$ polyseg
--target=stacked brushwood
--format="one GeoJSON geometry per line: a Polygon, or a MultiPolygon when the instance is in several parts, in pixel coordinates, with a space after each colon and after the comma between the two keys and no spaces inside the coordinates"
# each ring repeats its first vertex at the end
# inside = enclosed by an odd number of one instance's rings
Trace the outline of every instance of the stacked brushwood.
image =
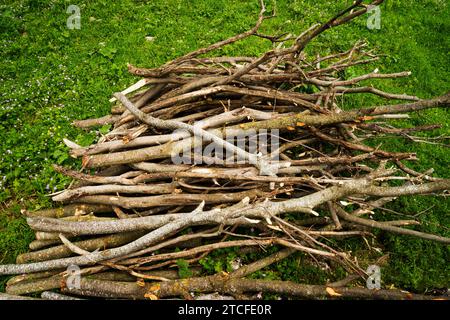
{"type": "MultiPolygon", "coordinates": [[[[256,25],[246,32],[175,59],[158,68],[146,69],[129,65],[129,71],[142,79],[121,93],[114,94],[111,114],[101,118],[76,121],[75,126],[86,128],[110,124],[112,130],[87,148],[65,139],[73,157],[82,159],[82,171],[56,166],[55,170],[75,180],[67,189],[52,195],[60,207],[26,213],[28,225],[36,232],[36,240],[30,244],[31,251],[17,256],[17,265],[0,265],[0,275],[17,275],[8,281],[3,299],[29,299],[30,294],[41,292],[44,299],[77,299],[89,297],[143,299],[181,298],[186,299],[256,299],[263,293],[275,293],[284,296],[306,298],[430,299],[437,296],[414,294],[394,289],[367,289],[364,284],[368,274],[349,253],[338,250],[339,242],[354,236],[369,244],[373,229],[450,244],[450,238],[418,231],[420,227],[404,227],[420,224],[413,216],[409,220],[375,221],[372,210],[381,208],[398,197],[428,194],[445,194],[450,188],[450,181],[410,169],[407,162],[419,161],[414,153],[383,150],[382,145],[369,146],[370,139],[396,135],[401,139],[425,141],[414,132],[437,129],[439,125],[402,128],[394,127],[391,120],[407,118],[409,113],[431,108],[449,108],[450,93],[428,101],[404,94],[387,93],[364,83],[371,79],[390,79],[409,76],[409,72],[383,74],[376,71],[349,79],[343,79],[344,71],[354,66],[372,63],[379,58],[360,41],[347,51],[328,55],[307,55],[304,50],[306,45],[325,30],[339,26],[367,12],[367,6],[356,2],[325,23],[315,25],[298,36],[268,36],[258,32],[260,25],[269,17],[263,3],[256,25]],[[287,257],[300,250],[321,265],[343,267],[350,276],[338,282],[316,285],[250,278],[246,277],[287,257]],[[259,252],[262,259],[243,265],[236,260],[232,262],[233,272],[206,275],[199,266],[199,260],[215,250],[238,246],[238,252],[259,252]],[[272,49],[257,57],[204,57],[206,53],[251,36],[274,43],[272,49]],[[345,108],[342,97],[360,93],[406,102],[351,109],[345,108]],[[191,277],[180,279],[176,264],[182,258],[190,264],[191,277]],[[252,138],[277,147],[266,152],[250,149],[252,138]],[[274,254],[264,254],[269,247],[274,254]],[[243,137],[233,141],[229,137],[243,137]]],[[[375,0],[371,5],[378,5],[383,1],[375,0]]]]}

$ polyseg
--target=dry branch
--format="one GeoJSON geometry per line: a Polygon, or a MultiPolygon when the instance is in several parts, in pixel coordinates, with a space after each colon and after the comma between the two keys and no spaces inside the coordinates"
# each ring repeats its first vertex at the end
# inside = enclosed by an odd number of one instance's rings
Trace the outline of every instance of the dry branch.
{"type": "Polygon", "coordinates": [[[75,180],[66,190],[51,195],[54,201],[65,203],[62,207],[24,213],[28,224],[36,233],[36,240],[29,245],[34,251],[17,256],[17,264],[0,265],[0,275],[17,275],[8,281],[6,290],[9,295],[0,294],[0,299],[20,298],[27,294],[39,292],[47,299],[74,299],[60,292],[85,297],[147,299],[178,297],[191,299],[194,291],[201,298],[249,298],[248,294],[263,292],[313,299],[332,298],[383,299],[431,299],[435,297],[394,290],[347,287],[354,279],[368,277],[355,258],[340,249],[338,243],[349,237],[358,237],[370,247],[366,237],[379,241],[369,231],[373,228],[448,245],[450,238],[418,231],[420,223],[414,218],[381,222],[363,216],[387,209],[385,205],[400,196],[435,195],[449,196],[450,180],[431,176],[432,169],[422,173],[409,168],[407,161],[418,161],[415,152],[398,152],[367,145],[366,141],[373,138],[401,137],[410,142],[439,143],[410,135],[414,132],[429,131],[442,127],[435,124],[397,128],[390,121],[408,118],[410,113],[433,108],[447,109],[450,105],[450,92],[434,99],[423,100],[411,94],[398,94],[380,90],[367,83],[374,79],[393,79],[410,76],[410,71],[384,74],[373,72],[349,78],[341,77],[349,67],[356,69],[378,61],[379,57],[360,41],[347,50],[324,55],[319,52],[309,56],[304,48],[326,30],[342,25],[366,13],[370,5],[380,5],[383,0],[373,0],[367,5],[358,0],[323,23],[316,24],[298,35],[271,36],[259,32],[260,26],[268,17],[263,1],[256,25],[243,33],[181,56],[159,67],[151,69],[128,65],[129,72],[143,78],[112,97],[111,113],[100,118],[77,121],[73,124],[83,129],[111,123],[113,129],[87,148],[64,138],[73,158],[81,157],[82,170],[76,170],[55,165],[56,171],[75,180]],[[268,281],[246,277],[299,251],[318,264],[341,265],[351,276],[328,285],[309,285],[283,281],[268,281]],[[249,249],[262,252],[269,246],[276,246],[277,252],[241,267],[229,274],[204,275],[198,263],[212,251],[233,247],[242,252],[249,249]],[[251,36],[274,43],[272,49],[253,57],[201,56],[251,36]],[[402,103],[344,109],[340,98],[360,94],[373,94],[387,100],[410,100],[402,103]],[[67,287],[68,266],[80,267],[81,287],[67,287]],[[180,280],[174,268],[181,258],[191,265],[192,277],[180,280]]]}

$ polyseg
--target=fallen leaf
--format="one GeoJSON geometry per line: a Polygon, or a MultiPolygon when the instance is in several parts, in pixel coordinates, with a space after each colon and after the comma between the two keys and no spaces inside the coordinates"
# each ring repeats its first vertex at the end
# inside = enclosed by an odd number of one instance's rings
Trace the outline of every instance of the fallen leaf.
{"type": "Polygon", "coordinates": [[[391,284],[388,288],[388,289],[392,290],[397,289],[394,284],[391,284]]]}
{"type": "Polygon", "coordinates": [[[405,297],[407,298],[405,299],[412,300],[413,299],[413,295],[411,293],[407,293],[405,297]]]}
{"type": "Polygon", "coordinates": [[[287,126],[287,130],[291,131],[295,131],[295,128],[291,126],[287,126]]]}
{"type": "Polygon", "coordinates": [[[342,296],[342,294],[337,293],[333,288],[329,287],[328,288],[327,286],[326,291],[330,296],[342,296]]]}

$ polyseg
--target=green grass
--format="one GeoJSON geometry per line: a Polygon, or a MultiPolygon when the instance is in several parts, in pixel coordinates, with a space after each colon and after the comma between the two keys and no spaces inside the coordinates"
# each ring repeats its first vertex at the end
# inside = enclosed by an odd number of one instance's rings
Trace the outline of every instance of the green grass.
{"type": "MultiPolygon", "coordinates": [[[[91,144],[101,133],[87,133],[71,126],[70,121],[105,115],[110,110],[109,98],[113,92],[123,89],[136,80],[126,72],[126,63],[149,67],[155,67],[182,54],[246,30],[254,24],[258,10],[258,1],[213,0],[183,1],[179,0],[123,1],[10,1],[0,4],[0,53],[2,57],[0,69],[0,180],[0,263],[12,262],[17,254],[26,251],[32,234],[20,216],[20,209],[26,208],[31,210],[51,206],[47,193],[65,188],[69,180],[50,169],[53,163],[75,166],[79,163],[68,157],[62,138],[66,137],[83,145],[91,144]],[[70,30],[66,28],[67,8],[71,4],[78,4],[81,10],[81,30],[70,30]],[[156,37],[153,42],[145,41],[147,34],[156,37]]],[[[361,74],[379,67],[380,72],[413,71],[410,78],[373,82],[379,87],[393,92],[413,94],[423,98],[438,96],[449,90],[450,10],[448,2],[443,0],[394,0],[382,5],[381,30],[368,30],[365,17],[322,35],[307,48],[308,53],[320,51],[324,54],[349,48],[357,39],[365,39],[372,47],[385,54],[379,62],[369,67],[350,69],[345,76],[361,74]]],[[[385,283],[422,292],[429,287],[446,287],[449,282],[449,247],[407,237],[380,234],[380,246],[391,255],[390,263],[382,270],[385,283]]],[[[274,34],[288,32],[297,34],[315,22],[323,21],[352,1],[277,0],[277,17],[265,22],[261,32],[274,34]]],[[[408,197],[395,202],[391,208],[404,213],[415,213],[434,205],[433,209],[421,216],[423,231],[448,235],[450,200],[439,198],[408,197]]],[[[382,140],[385,150],[416,151],[422,163],[412,166],[420,171],[433,167],[437,175],[449,178],[450,152],[445,148],[400,140],[382,140]]],[[[450,114],[444,110],[431,110],[418,113],[402,125],[408,126],[439,122],[443,127],[432,134],[449,134],[450,114]]],[[[271,47],[269,42],[254,37],[222,49],[216,54],[231,55],[257,55],[271,47]]],[[[342,101],[345,108],[384,103],[382,99],[363,95],[342,101]]],[[[310,269],[298,271],[296,263],[288,263],[283,274],[295,280],[303,280],[310,269]]],[[[348,244],[354,252],[367,250],[364,244],[348,244]]],[[[309,279],[323,279],[322,271],[316,271],[309,279]]],[[[271,270],[280,278],[278,266],[271,270]]],[[[384,218],[383,213],[377,212],[377,218],[384,218]]]]}

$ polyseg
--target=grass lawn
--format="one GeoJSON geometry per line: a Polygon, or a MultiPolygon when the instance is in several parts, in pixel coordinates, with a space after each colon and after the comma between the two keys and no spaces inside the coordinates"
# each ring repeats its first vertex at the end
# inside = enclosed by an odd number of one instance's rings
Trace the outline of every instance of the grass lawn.
{"type": "MultiPolygon", "coordinates": [[[[71,160],[61,140],[65,137],[84,146],[94,142],[108,127],[88,132],[70,126],[72,120],[103,116],[109,112],[111,95],[137,81],[127,73],[126,63],[147,67],[155,67],[175,57],[246,30],[253,26],[259,9],[257,0],[199,0],[193,1],[171,0],[73,1],[3,0],[0,8],[0,263],[11,263],[19,253],[25,252],[33,236],[19,212],[24,208],[32,210],[52,206],[47,194],[64,188],[70,180],[52,171],[51,164],[78,166],[78,161],[71,160]],[[68,30],[65,22],[71,14],[66,12],[70,4],[79,5],[81,16],[81,29],[68,30]],[[146,41],[145,36],[155,37],[154,41],[146,41]]],[[[397,93],[406,93],[429,99],[450,91],[450,3],[445,0],[390,0],[381,6],[381,29],[368,30],[365,16],[322,35],[307,48],[307,53],[319,52],[323,55],[339,50],[347,50],[357,39],[365,39],[371,47],[384,54],[379,62],[369,67],[351,69],[343,76],[354,76],[377,68],[385,73],[409,70],[413,73],[409,78],[370,82],[382,89],[397,93]]],[[[385,285],[399,287],[419,292],[448,286],[450,278],[449,261],[450,251],[448,246],[402,236],[394,236],[378,232],[379,240],[374,245],[390,255],[382,270],[382,278],[385,285]]],[[[277,17],[264,23],[260,32],[270,34],[287,32],[298,34],[314,23],[325,20],[352,1],[276,0],[277,17]]],[[[433,207],[418,217],[423,223],[419,230],[450,236],[449,226],[450,199],[441,197],[410,197],[397,199],[389,208],[405,214],[414,214],[433,207]]],[[[400,139],[394,140],[372,141],[388,150],[417,152],[421,164],[411,164],[412,168],[424,171],[433,167],[437,176],[450,178],[450,151],[446,147],[428,144],[416,144],[400,139]]],[[[268,278],[320,283],[343,275],[338,272],[331,275],[316,266],[298,263],[305,257],[297,255],[257,275],[268,278]]],[[[448,110],[426,110],[403,122],[405,126],[440,123],[443,128],[433,131],[433,135],[450,135],[450,114],[448,110]]],[[[256,38],[251,38],[221,49],[216,55],[257,55],[271,47],[271,42],[256,38]]],[[[229,250],[213,254],[201,262],[207,271],[224,269],[235,251],[229,250]]],[[[345,108],[387,103],[383,99],[363,95],[340,102],[345,108]]],[[[339,243],[342,248],[358,252],[363,265],[368,251],[366,245],[357,239],[339,243]]],[[[377,212],[376,219],[390,218],[385,212],[377,212]]]]}

